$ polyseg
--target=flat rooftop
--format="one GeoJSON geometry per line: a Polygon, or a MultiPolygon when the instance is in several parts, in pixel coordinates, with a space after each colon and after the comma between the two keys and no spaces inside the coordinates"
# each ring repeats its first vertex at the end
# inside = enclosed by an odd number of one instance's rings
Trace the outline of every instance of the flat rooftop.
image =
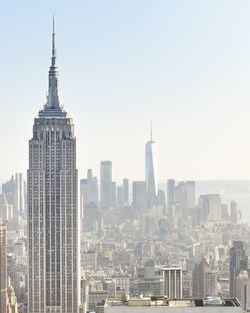
{"type": "Polygon", "coordinates": [[[202,299],[168,299],[164,297],[147,297],[143,298],[130,298],[126,303],[106,300],[104,312],[107,313],[117,313],[121,312],[124,313],[128,312],[134,313],[153,312],[182,313],[192,313],[190,312],[199,313],[224,313],[243,312],[239,301],[235,298],[222,299],[218,297],[210,297],[202,299]]]}

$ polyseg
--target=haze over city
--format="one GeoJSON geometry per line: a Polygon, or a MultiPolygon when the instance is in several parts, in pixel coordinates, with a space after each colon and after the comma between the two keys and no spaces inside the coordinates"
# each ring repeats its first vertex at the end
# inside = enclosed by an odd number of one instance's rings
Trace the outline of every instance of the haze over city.
{"type": "Polygon", "coordinates": [[[0,118],[1,142],[0,165],[0,313],[178,313],[250,313],[250,151],[249,147],[250,87],[250,1],[147,0],[105,1],[98,0],[71,2],[47,1],[32,3],[15,1],[2,3],[0,9],[0,36],[2,45],[0,63],[0,100],[2,111],[0,118]]]}
{"type": "Polygon", "coordinates": [[[149,139],[150,121],[153,120],[153,136],[158,145],[158,165],[160,182],[172,177],[179,179],[249,179],[249,166],[250,150],[247,144],[250,131],[249,117],[250,113],[250,42],[249,38],[250,20],[250,1],[166,1],[130,0],[125,1],[80,1],[73,4],[65,1],[43,1],[38,3],[14,1],[1,3],[0,36],[2,42],[1,57],[0,98],[2,110],[0,125],[2,135],[0,161],[0,181],[4,181],[15,171],[26,172],[28,156],[27,140],[31,138],[31,128],[33,119],[46,100],[45,91],[47,87],[46,74],[50,53],[51,16],[55,13],[57,28],[57,50],[60,73],[59,93],[61,102],[74,118],[78,143],[77,151],[79,173],[83,175],[89,167],[99,176],[100,160],[112,159],[114,177],[119,181],[125,176],[134,179],[144,179],[144,143],[149,139]]]}

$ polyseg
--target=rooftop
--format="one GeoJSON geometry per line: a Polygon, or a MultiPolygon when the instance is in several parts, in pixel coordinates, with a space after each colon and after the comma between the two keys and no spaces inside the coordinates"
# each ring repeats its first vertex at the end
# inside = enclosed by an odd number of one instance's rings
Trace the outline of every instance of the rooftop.
{"type": "Polygon", "coordinates": [[[210,312],[218,312],[222,313],[237,312],[243,312],[239,301],[235,298],[222,299],[218,297],[209,297],[202,299],[168,299],[165,297],[147,297],[143,298],[131,298],[125,303],[113,301],[106,301],[105,308],[105,312],[109,313],[114,312],[118,313],[121,312],[125,313],[128,312],[137,312],[135,313],[144,312],[162,312],[163,308],[165,312],[177,312],[181,313],[183,312],[187,313],[203,312],[201,313],[210,312]]]}

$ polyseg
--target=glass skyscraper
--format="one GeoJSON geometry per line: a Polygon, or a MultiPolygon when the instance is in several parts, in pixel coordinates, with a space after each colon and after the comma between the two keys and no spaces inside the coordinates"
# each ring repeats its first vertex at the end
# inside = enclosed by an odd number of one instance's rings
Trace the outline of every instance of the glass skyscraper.
{"type": "Polygon", "coordinates": [[[153,141],[152,136],[152,126],[151,129],[151,133],[150,140],[146,143],[145,148],[145,177],[147,188],[147,206],[150,208],[156,202],[156,198],[158,193],[158,189],[157,168],[157,149],[155,141],[153,141]]]}

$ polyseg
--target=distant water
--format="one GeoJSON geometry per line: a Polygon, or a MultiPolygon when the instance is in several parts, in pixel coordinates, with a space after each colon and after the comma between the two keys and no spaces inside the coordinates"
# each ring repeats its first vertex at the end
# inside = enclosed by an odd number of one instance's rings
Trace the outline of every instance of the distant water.
{"type": "MultiPolygon", "coordinates": [[[[198,199],[201,194],[220,194],[222,199],[222,203],[228,205],[229,214],[230,212],[230,204],[232,200],[236,201],[238,205],[238,209],[242,210],[242,218],[244,222],[250,223],[250,180],[217,180],[213,181],[212,180],[208,181],[196,181],[196,203],[198,203],[198,199]]],[[[163,185],[159,188],[163,188],[166,192],[166,184],[161,184],[163,185]]]]}
{"type": "Polygon", "coordinates": [[[196,181],[196,195],[197,201],[201,194],[212,193],[219,193],[222,199],[222,203],[228,205],[228,209],[230,212],[230,204],[232,200],[237,201],[238,207],[242,212],[243,221],[250,223],[250,181],[244,181],[236,180],[224,181],[196,181]]]}

